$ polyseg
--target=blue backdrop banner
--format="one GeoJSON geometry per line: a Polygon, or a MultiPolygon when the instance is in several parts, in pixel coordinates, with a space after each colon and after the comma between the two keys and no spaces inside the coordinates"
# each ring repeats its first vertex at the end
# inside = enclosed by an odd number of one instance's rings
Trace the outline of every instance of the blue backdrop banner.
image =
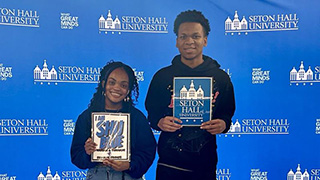
{"type": "MultiPolygon", "coordinates": [[[[0,179],[11,180],[39,179],[46,180],[52,178],[66,180],[78,180],[86,178],[86,170],[79,169],[70,162],[70,147],[74,128],[77,117],[88,105],[98,83],[100,69],[111,59],[124,62],[133,68],[139,81],[140,95],[137,107],[146,114],[144,102],[148,87],[154,73],[161,68],[170,65],[172,58],[179,53],[175,45],[176,37],[173,31],[173,24],[176,17],[180,12],[190,9],[200,10],[209,20],[212,31],[208,37],[208,46],[204,48],[204,53],[216,59],[231,78],[234,85],[236,102],[236,111],[230,131],[226,134],[217,135],[219,160],[216,180],[320,180],[320,174],[320,113],[319,109],[320,91],[320,19],[320,1],[277,0],[232,0],[224,1],[202,0],[174,0],[150,1],[146,0],[96,1],[73,0],[69,1],[44,1],[2,0],[0,4],[0,150],[1,157],[0,170],[0,179]]],[[[144,177],[148,180],[155,179],[156,159],[144,177]]],[[[153,131],[157,139],[159,132],[153,131]]]]}

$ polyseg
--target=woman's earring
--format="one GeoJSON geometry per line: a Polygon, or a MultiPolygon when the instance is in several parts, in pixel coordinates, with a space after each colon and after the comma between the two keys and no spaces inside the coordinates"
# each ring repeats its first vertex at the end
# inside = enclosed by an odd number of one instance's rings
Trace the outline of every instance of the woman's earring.
{"type": "Polygon", "coordinates": [[[130,99],[129,96],[126,96],[124,99],[125,102],[129,102],[130,99]]]}

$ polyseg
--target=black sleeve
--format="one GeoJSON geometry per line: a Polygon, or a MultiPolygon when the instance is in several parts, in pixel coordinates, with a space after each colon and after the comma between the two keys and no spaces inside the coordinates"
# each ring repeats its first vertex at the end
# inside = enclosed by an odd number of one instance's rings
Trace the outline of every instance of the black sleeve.
{"type": "Polygon", "coordinates": [[[91,168],[97,165],[97,163],[93,162],[91,162],[91,156],[87,154],[86,154],[84,146],[85,142],[91,135],[91,123],[90,125],[91,119],[91,115],[88,110],[86,110],[79,116],[76,122],[76,124],[72,141],[71,148],[71,160],[74,165],[81,169],[86,169],[91,168]]]}
{"type": "Polygon", "coordinates": [[[171,100],[172,88],[172,78],[171,78],[167,76],[163,76],[161,72],[157,72],[154,76],[149,86],[149,87],[146,98],[145,105],[148,114],[147,118],[150,123],[151,127],[156,130],[161,131],[161,130],[157,125],[160,119],[166,116],[172,116],[172,108],[167,108],[170,104],[171,100]]]}
{"type": "Polygon", "coordinates": [[[226,124],[226,129],[222,132],[224,133],[228,132],[229,129],[231,124],[231,119],[234,114],[235,110],[235,102],[234,91],[233,86],[230,79],[228,75],[227,75],[218,83],[219,89],[218,87],[219,94],[216,100],[215,109],[213,113],[213,119],[220,119],[224,120],[226,124]]]}
{"type": "Polygon", "coordinates": [[[131,129],[132,133],[130,134],[132,135],[131,139],[134,140],[131,144],[131,151],[132,149],[131,156],[130,169],[126,171],[131,177],[135,178],[139,178],[143,176],[147,171],[152,164],[154,160],[156,151],[156,141],[149,125],[148,121],[147,121],[145,116],[139,111],[135,118],[132,118],[131,129]]]}

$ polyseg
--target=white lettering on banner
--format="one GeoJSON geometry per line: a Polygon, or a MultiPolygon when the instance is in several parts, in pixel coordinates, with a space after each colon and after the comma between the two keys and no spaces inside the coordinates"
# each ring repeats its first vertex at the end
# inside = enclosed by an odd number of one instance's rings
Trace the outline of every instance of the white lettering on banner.
{"type": "Polygon", "coordinates": [[[113,35],[115,31],[119,33],[117,34],[121,34],[121,32],[131,32],[152,33],[168,33],[168,22],[167,22],[165,17],[151,17],[129,16],[123,16],[119,19],[118,15],[114,20],[112,17],[110,9],[107,14],[106,19],[102,14],[99,20],[99,33],[103,32],[106,34],[110,31],[113,35]]]}
{"type": "Polygon", "coordinates": [[[251,174],[250,180],[268,180],[267,176],[268,172],[261,172],[260,169],[251,169],[251,171],[250,176],[251,174]]]}
{"type": "Polygon", "coordinates": [[[269,31],[275,31],[294,30],[298,30],[298,25],[299,19],[296,13],[292,14],[288,14],[266,15],[252,15],[248,16],[248,21],[245,16],[239,19],[239,16],[237,11],[235,11],[235,14],[233,20],[229,17],[225,20],[225,35],[229,34],[230,32],[232,36],[235,33],[241,34],[242,33],[248,34],[248,32],[269,31]]]}
{"type": "Polygon", "coordinates": [[[21,26],[34,27],[38,27],[40,26],[39,21],[39,17],[37,11],[27,10],[16,9],[2,8],[0,6],[0,25],[6,25],[21,26]]]}
{"type": "Polygon", "coordinates": [[[87,172],[85,171],[62,171],[62,177],[63,179],[67,179],[68,177],[68,179],[79,178],[84,178],[84,180],[87,174],[87,172]]]}
{"type": "Polygon", "coordinates": [[[249,16],[249,25],[249,29],[253,29],[251,30],[258,29],[290,29],[299,27],[297,26],[299,18],[297,18],[297,14],[280,14],[278,15],[263,15],[249,16]]]}
{"type": "Polygon", "coordinates": [[[216,172],[216,180],[231,180],[231,174],[230,169],[217,169],[216,172]]]}
{"type": "Polygon", "coordinates": [[[37,119],[39,120],[31,119],[0,119],[0,136],[4,136],[27,135],[48,135],[48,124],[47,124],[45,119],[37,119]]]}
{"type": "Polygon", "coordinates": [[[238,135],[240,138],[240,135],[247,134],[279,134],[277,135],[289,134],[289,130],[290,124],[287,119],[244,119],[240,121],[237,118],[235,123],[232,122],[231,125],[230,129],[226,135],[224,136],[230,135],[235,136],[233,135],[238,135]]]}
{"type": "Polygon", "coordinates": [[[12,78],[13,74],[12,76],[12,67],[6,67],[2,65],[4,64],[0,63],[0,79],[1,81],[5,81],[9,78],[12,78]]]}
{"type": "MultiPolygon", "coordinates": [[[[58,66],[57,71],[53,65],[51,69],[49,69],[46,60],[44,60],[43,66],[42,70],[38,65],[34,68],[34,83],[40,82],[41,85],[45,82],[49,84],[53,82],[56,86],[59,82],[76,83],[99,83],[100,72],[102,68],[93,67],[89,67],[67,66],[58,66]]],[[[144,71],[137,71],[134,67],[133,69],[137,79],[139,82],[144,81],[144,71]]]]}
{"type": "Polygon", "coordinates": [[[59,74],[59,76],[58,76],[60,80],[65,81],[78,81],[82,82],[89,81],[98,82],[99,78],[99,75],[95,75],[81,74],[59,74]]]}
{"type": "Polygon", "coordinates": [[[320,169],[311,169],[311,175],[313,175],[320,176],[320,169]]]}
{"type": "Polygon", "coordinates": [[[66,119],[62,121],[64,122],[63,123],[64,135],[72,135],[74,134],[75,122],[74,123],[73,119],[66,119]]]}
{"type": "Polygon", "coordinates": [[[0,174],[0,180],[16,180],[16,176],[8,176],[8,174],[6,173],[4,174],[0,174]]]}
{"type": "Polygon", "coordinates": [[[316,119],[316,123],[315,132],[316,134],[320,134],[320,119],[316,119]]]}
{"type": "Polygon", "coordinates": [[[265,81],[269,81],[270,79],[270,71],[263,71],[262,68],[253,68],[252,71],[252,84],[264,84],[265,81]]]}
{"type": "Polygon", "coordinates": [[[165,25],[159,25],[143,24],[122,24],[122,29],[126,30],[137,31],[146,31],[144,32],[150,31],[148,32],[155,31],[165,31],[167,30],[167,26],[165,25]]]}
{"type": "Polygon", "coordinates": [[[49,165],[46,174],[45,176],[41,171],[39,174],[37,178],[38,179],[44,179],[46,177],[53,177],[52,179],[70,180],[85,180],[87,175],[87,172],[85,170],[81,171],[82,170],[72,171],[68,170],[66,171],[62,171],[61,175],[59,175],[58,171],[54,171],[56,172],[54,176],[51,173],[50,167],[49,165]]]}
{"type": "Polygon", "coordinates": [[[137,71],[136,68],[133,68],[133,70],[138,82],[140,81],[144,81],[144,71],[137,71]]]}
{"type": "Polygon", "coordinates": [[[61,21],[61,29],[74,29],[72,28],[77,27],[79,26],[78,17],[74,16],[71,16],[70,13],[61,13],[60,19],[61,21]]]}

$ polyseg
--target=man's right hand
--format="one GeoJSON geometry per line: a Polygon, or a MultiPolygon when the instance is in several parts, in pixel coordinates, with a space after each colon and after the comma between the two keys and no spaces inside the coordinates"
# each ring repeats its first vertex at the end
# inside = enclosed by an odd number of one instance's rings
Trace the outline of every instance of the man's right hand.
{"type": "Polygon", "coordinates": [[[166,116],[166,117],[160,119],[158,123],[158,127],[163,131],[170,132],[174,132],[179,129],[182,128],[182,125],[180,125],[182,122],[180,119],[170,116],[166,116]],[[179,122],[180,124],[178,124],[179,122]]]}

